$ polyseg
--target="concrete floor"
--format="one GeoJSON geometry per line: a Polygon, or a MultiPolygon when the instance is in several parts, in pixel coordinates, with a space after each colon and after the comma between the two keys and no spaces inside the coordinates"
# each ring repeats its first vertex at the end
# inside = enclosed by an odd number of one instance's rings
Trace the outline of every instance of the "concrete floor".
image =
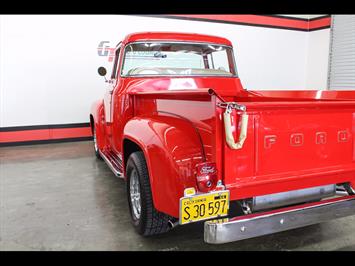
{"type": "Polygon", "coordinates": [[[91,141],[80,142],[0,148],[0,250],[153,250],[164,251],[195,250],[355,250],[355,216],[343,218],[320,224],[252,239],[221,245],[211,245],[203,243],[203,224],[194,224],[178,227],[166,234],[155,237],[144,238],[136,234],[130,223],[130,217],[126,199],[125,182],[114,176],[104,162],[96,159],[93,153],[91,141]]]}

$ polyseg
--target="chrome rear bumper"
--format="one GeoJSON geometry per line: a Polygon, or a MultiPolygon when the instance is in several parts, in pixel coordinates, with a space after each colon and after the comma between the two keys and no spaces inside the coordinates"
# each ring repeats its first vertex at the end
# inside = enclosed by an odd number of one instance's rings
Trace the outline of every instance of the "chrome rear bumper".
{"type": "Polygon", "coordinates": [[[355,196],[344,196],[346,197],[336,198],[314,203],[300,205],[293,207],[284,208],[272,211],[246,215],[226,220],[227,219],[222,219],[205,222],[204,229],[204,239],[206,243],[217,244],[241,240],[278,232],[301,227],[351,215],[355,215],[355,196]]]}

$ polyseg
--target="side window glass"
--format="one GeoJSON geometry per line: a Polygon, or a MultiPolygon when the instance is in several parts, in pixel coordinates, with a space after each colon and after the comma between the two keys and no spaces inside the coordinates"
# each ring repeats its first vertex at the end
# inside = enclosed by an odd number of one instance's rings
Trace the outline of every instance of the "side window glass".
{"type": "Polygon", "coordinates": [[[111,79],[116,79],[117,73],[117,69],[119,62],[119,56],[121,47],[120,49],[120,47],[118,48],[117,49],[115,53],[115,59],[114,64],[111,75],[111,79]]]}

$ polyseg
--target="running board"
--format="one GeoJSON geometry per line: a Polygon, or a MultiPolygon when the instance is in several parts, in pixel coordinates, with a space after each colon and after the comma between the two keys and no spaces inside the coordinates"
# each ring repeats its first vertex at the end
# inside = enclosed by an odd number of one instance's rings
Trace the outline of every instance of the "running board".
{"type": "Polygon", "coordinates": [[[107,153],[107,154],[100,151],[99,150],[100,155],[112,171],[117,177],[122,178],[124,177],[122,171],[122,159],[120,158],[116,158],[112,152],[107,153]]]}

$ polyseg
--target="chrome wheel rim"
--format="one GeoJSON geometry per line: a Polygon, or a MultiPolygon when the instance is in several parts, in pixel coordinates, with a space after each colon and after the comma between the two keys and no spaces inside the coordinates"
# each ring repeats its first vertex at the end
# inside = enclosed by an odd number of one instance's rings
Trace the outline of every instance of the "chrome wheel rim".
{"type": "Polygon", "coordinates": [[[94,146],[95,151],[98,151],[97,141],[96,136],[96,129],[94,128],[93,136],[94,146]]]}
{"type": "Polygon", "coordinates": [[[131,173],[130,180],[130,196],[132,212],[134,219],[137,220],[140,218],[141,212],[141,204],[140,189],[138,175],[135,169],[133,169],[131,173]]]}

